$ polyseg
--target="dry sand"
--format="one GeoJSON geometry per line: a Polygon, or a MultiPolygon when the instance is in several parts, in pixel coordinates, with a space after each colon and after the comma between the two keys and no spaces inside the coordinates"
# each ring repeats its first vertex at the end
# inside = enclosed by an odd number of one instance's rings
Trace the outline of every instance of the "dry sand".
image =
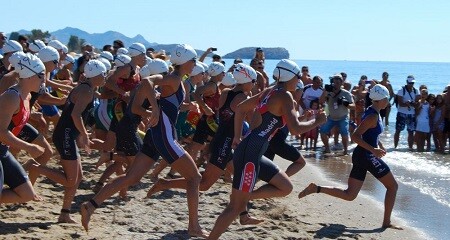
{"type": "MultiPolygon", "coordinates": [[[[130,202],[119,201],[117,195],[105,202],[92,216],[89,233],[84,232],[80,224],[56,224],[61,207],[63,187],[44,178],[40,178],[35,187],[36,191],[46,200],[42,202],[34,202],[18,205],[0,205],[0,239],[188,239],[187,230],[188,217],[185,192],[176,190],[165,191],[149,199],[143,199],[152,183],[146,175],[140,184],[131,188],[129,192],[130,202]]],[[[312,195],[300,200],[296,196],[311,181],[323,184],[333,184],[326,181],[316,167],[307,164],[303,170],[293,177],[294,191],[287,197],[279,199],[260,200],[252,202],[251,214],[267,220],[258,226],[242,226],[236,220],[230,227],[227,232],[222,235],[222,239],[311,239],[315,238],[344,239],[424,239],[420,232],[405,226],[405,230],[388,229],[383,231],[379,228],[382,220],[383,210],[380,205],[361,195],[354,202],[347,202],[324,195],[312,195]]],[[[220,180],[208,191],[200,195],[200,223],[207,231],[211,230],[216,219],[228,202],[231,186],[220,180]]],[[[94,195],[91,188],[99,177],[103,169],[97,171],[94,166],[98,156],[94,155],[88,157],[83,155],[84,180],[80,186],[72,209],[74,218],[80,222],[79,205],[94,195]]],[[[284,169],[289,165],[287,161],[276,159],[276,163],[284,169]]],[[[55,156],[49,165],[59,167],[55,156]]],[[[394,218],[395,222],[403,224],[400,220],[394,218]]]]}

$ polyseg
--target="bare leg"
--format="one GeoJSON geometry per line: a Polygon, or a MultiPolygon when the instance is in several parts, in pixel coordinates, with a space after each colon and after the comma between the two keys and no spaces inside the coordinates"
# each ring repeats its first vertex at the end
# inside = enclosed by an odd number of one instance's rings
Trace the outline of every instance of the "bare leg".
{"type": "Polygon", "coordinates": [[[208,238],[206,239],[218,239],[221,235],[229,226],[238,215],[246,209],[246,206],[250,198],[250,193],[244,192],[233,188],[232,193],[230,197],[230,202],[225,209],[221,214],[216,221],[214,226],[208,238]]]}
{"type": "Polygon", "coordinates": [[[401,131],[396,131],[394,135],[394,148],[397,148],[399,140],[400,132],[401,131]]]}
{"type": "MultiPolygon", "coordinates": [[[[142,153],[138,153],[129,170],[126,175],[119,176],[109,183],[107,184],[93,197],[92,201],[99,205],[104,201],[125,187],[127,187],[139,181],[150,169],[155,162],[153,159],[142,153]]],[[[81,207],[81,211],[82,219],[81,217],[82,225],[87,232],[89,227],[88,227],[91,215],[95,212],[95,207],[89,202],[84,202],[81,207]]]]}
{"type": "Polygon", "coordinates": [[[173,169],[180,173],[182,177],[186,179],[187,186],[186,191],[188,205],[189,217],[189,223],[188,232],[190,236],[203,237],[207,237],[208,233],[202,230],[199,224],[198,219],[198,213],[199,191],[199,187],[201,176],[199,173],[194,161],[190,156],[190,155],[186,153],[172,164],[173,169]]]}
{"type": "Polygon", "coordinates": [[[342,136],[342,140],[344,151],[343,150],[344,155],[347,155],[348,154],[347,149],[348,151],[348,136],[342,136]]]}
{"type": "Polygon", "coordinates": [[[291,192],[292,192],[293,187],[291,182],[286,174],[286,173],[280,171],[280,172],[273,177],[268,184],[262,186],[256,190],[252,192],[251,192],[249,200],[268,198],[279,197],[283,197],[287,195],[291,192]]]}
{"type": "Polygon", "coordinates": [[[414,131],[408,131],[408,145],[410,150],[414,149],[413,148],[414,138],[414,131]]]}
{"type": "Polygon", "coordinates": [[[64,196],[63,200],[62,209],[66,210],[62,210],[60,215],[58,219],[58,222],[63,223],[76,223],[70,216],[70,211],[73,199],[76,193],[78,187],[83,177],[81,165],[81,160],[79,159],[75,161],[69,160],[65,160],[61,161],[64,171],[68,174],[68,179],[69,179],[73,176],[69,176],[69,174],[75,173],[76,174],[75,179],[75,183],[76,184],[72,185],[65,186],[64,196]],[[72,161],[73,162],[77,163],[77,167],[73,168],[73,164],[72,161]],[[69,213],[64,211],[69,210],[69,213]]]}
{"type": "Polygon", "coordinates": [[[292,176],[301,170],[306,164],[304,157],[300,154],[300,158],[291,164],[289,166],[286,170],[285,173],[286,171],[287,176],[291,177],[292,176]]]}
{"type": "MultiPolygon", "coordinates": [[[[39,164],[45,166],[52,156],[53,155],[53,151],[51,146],[42,134],[39,134],[39,135],[32,143],[40,146],[44,148],[44,153],[40,156],[35,159],[39,164]]],[[[33,171],[34,170],[30,168],[29,175],[30,182],[34,185],[39,175],[37,172],[33,171]]]]}
{"type": "Polygon", "coordinates": [[[329,141],[328,143],[329,138],[327,134],[323,133],[319,134],[321,135],[321,139],[323,143],[325,148],[324,152],[326,153],[330,153],[331,151],[330,152],[329,141]]]}
{"type": "Polygon", "coordinates": [[[313,193],[319,193],[319,192],[327,194],[344,200],[351,201],[355,199],[359,192],[364,182],[353,178],[349,178],[348,181],[348,188],[345,190],[337,188],[331,187],[320,187],[320,190],[319,188],[316,184],[312,183],[306,188],[301,192],[300,192],[298,197],[301,198],[313,193]]]}
{"type": "Polygon", "coordinates": [[[383,222],[382,227],[385,228],[389,228],[402,229],[402,228],[391,224],[391,214],[395,203],[397,190],[398,190],[398,185],[392,173],[390,172],[385,176],[384,177],[377,179],[386,187],[386,191],[384,204],[385,208],[383,222]]]}
{"type": "Polygon", "coordinates": [[[1,194],[0,203],[24,203],[33,200],[38,201],[42,200],[41,198],[37,196],[30,181],[28,181],[24,183],[13,189],[5,188],[3,189],[1,194]]]}

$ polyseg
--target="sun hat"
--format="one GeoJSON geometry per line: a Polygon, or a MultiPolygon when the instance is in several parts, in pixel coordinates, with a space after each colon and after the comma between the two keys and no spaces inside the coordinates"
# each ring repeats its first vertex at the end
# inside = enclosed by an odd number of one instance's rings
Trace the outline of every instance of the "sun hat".
{"type": "Polygon", "coordinates": [[[194,59],[197,57],[197,53],[196,52],[190,45],[184,44],[180,44],[178,45],[177,45],[174,52],[171,57],[170,61],[175,65],[181,65],[189,61],[190,60],[194,59]]]}
{"type": "Polygon", "coordinates": [[[249,82],[256,81],[257,75],[255,70],[251,67],[245,64],[241,63],[237,64],[236,64],[234,69],[233,72],[233,76],[237,83],[238,84],[244,84],[249,82]]]}
{"type": "Polygon", "coordinates": [[[295,76],[297,76],[297,78],[300,78],[300,75],[301,71],[299,66],[294,62],[288,59],[282,59],[276,66],[273,72],[273,74],[274,78],[278,80],[280,82],[286,82],[290,80],[295,76]]]}
{"type": "Polygon", "coordinates": [[[41,40],[35,40],[29,43],[29,49],[33,52],[35,53],[40,52],[38,51],[46,46],[44,42],[41,40]]]}
{"type": "Polygon", "coordinates": [[[163,60],[161,59],[153,59],[153,61],[146,65],[149,67],[150,75],[160,74],[166,72],[170,71],[169,70],[168,64],[163,60]]]}
{"type": "Polygon", "coordinates": [[[70,55],[66,55],[65,59],[61,61],[63,62],[60,62],[64,65],[70,64],[70,63],[74,64],[75,63],[75,59],[70,55]]]}
{"type": "Polygon", "coordinates": [[[101,61],[97,60],[91,60],[85,65],[84,69],[84,73],[87,79],[88,78],[92,78],[97,76],[101,74],[104,75],[106,75],[107,69],[103,63],[101,61]]]}
{"type": "Polygon", "coordinates": [[[145,56],[146,50],[146,49],[144,45],[140,43],[134,43],[128,47],[128,54],[130,57],[134,57],[140,55],[140,54],[144,54],[145,56]]]}
{"type": "Polygon", "coordinates": [[[223,85],[228,87],[232,86],[236,84],[236,81],[233,76],[233,73],[229,72],[227,72],[221,82],[222,85],[223,83],[223,85]]]}
{"type": "Polygon", "coordinates": [[[12,52],[23,51],[23,49],[22,45],[18,42],[14,40],[7,40],[4,44],[2,50],[3,54],[4,54],[12,52]]]}
{"type": "Polygon", "coordinates": [[[19,78],[28,78],[43,72],[44,70],[45,72],[45,67],[43,63],[37,56],[30,54],[19,54],[18,56],[20,57],[19,61],[15,65],[15,71],[19,74],[19,78]]]}
{"type": "Polygon", "coordinates": [[[384,86],[380,84],[376,84],[376,85],[372,87],[369,93],[369,97],[373,100],[376,101],[381,100],[385,98],[387,98],[388,99],[390,95],[388,89],[384,86]]]}
{"type": "Polygon", "coordinates": [[[111,66],[112,68],[110,61],[104,58],[100,58],[96,59],[103,63],[106,68],[107,71],[111,70],[111,66]]]}
{"type": "Polygon", "coordinates": [[[115,65],[118,67],[124,66],[125,65],[131,62],[131,57],[127,56],[129,55],[122,54],[118,54],[120,55],[117,55],[114,61],[115,65]]]}
{"type": "Polygon", "coordinates": [[[193,69],[190,75],[191,77],[194,76],[198,75],[198,74],[206,72],[205,71],[205,70],[202,64],[198,61],[197,60],[196,64],[193,69]]]}
{"type": "Polygon", "coordinates": [[[54,48],[50,46],[46,46],[39,51],[37,55],[45,64],[45,62],[54,61],[58,61],[60,56],[59,55],[58,51],[54,48]]]}
{"type": "Polygon", "coordinates": [[[225,67],[222,63],[218,62],[213,62],[209,65],[208,70],[208,74],[213,77],[216,76],[217,76],[222,73],[225,72],[225,67]]]}
{"type": "Polygon", "coordinates": [[[113,61],[114,59],[113,55],[109,52],[107,51],[103,51],[101,52],[99,57],[102,58],[107,59],[109,61],[113,61]]]}

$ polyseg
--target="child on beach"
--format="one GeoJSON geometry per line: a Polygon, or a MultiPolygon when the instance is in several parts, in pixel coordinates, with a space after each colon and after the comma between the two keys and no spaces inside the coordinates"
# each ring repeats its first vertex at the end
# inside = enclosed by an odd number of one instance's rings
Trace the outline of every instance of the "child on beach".
{"type": "MultiPolygon", "coordinates": [[[[308,140],[310,140],[309,143],[309,149],[313,150],[315,150],[317,145],[318,133],[318,127],[312,129],[304,134],[305,138],[305,150],[307,150],[308,148],[308,140]]],[[[306,120],[308,121],[314,119],[319,112],[319,104],[318,100],[314,100],[310,102],[310,109],[309,111],[313,114],[306,120]]]]}
{"type": "Polygon", "coordinates": [[[361,124],[357,127],[352,135],[352,140],[358,144],[353,153],[352,159],[353,165],[348,181],[348,186],[345,190],[334,187],[326,187],[317,185],[314,183],[310,183],[309,186],[299,193],[298,197],[301,198],[314,193],[322,193],[349,201],[353,201],[357,196],[363,184],[368,171],[380,181],[387,188],[384,204],[385,208],[382,228],[388,228],[403,229],[391,223],[391,215],[395,202],[398,185],[388,165],[381,159],[387,153],[379,139],[379,135],[383,132],[383,124],[379,112],[388,105],[389,93],[388,89],[382,85],[376,84],[370,91],[370,97],[373,103],[364,113],[361,124]]]}

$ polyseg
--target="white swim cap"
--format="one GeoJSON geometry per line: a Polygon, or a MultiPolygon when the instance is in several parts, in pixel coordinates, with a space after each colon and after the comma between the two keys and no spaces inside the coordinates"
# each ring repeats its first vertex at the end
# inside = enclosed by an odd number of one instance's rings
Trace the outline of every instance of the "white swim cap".
{"type": "Polygon", "coordinates": [[[372,87],[369,93],[369,97],[373,100],[376,101],[381,100],[385,98],[387,98],[388,99],[390,95],[388,89],[384,86],[380,84],[376,84],[376,85],[372,87]]]}
{"type": "Polygon", "coordinates": [[[242,84],[246,83],[251,82],[254,80],[256,81],[257,75],[255,70],[251,67],[245,64],[241,63],[237,64],[236,64],[234,69],[233,72],[233,76],[236,81],[238,84],[242,84]]]}
{"type": "Polygon", "coordinates": [[[193,69],[190,75],[191,77],[194,76],[198,75],[198,74],[206,72],[205,71],[205,70],[202,64],[198,61],[197,60],[196,64],[193,69]]]}
{"type": "Polygon", "coordinates": [[[111,70],[112,67],[110,61],[104,58],[99,58],[96,60],[98,60],[103,63],[106,68],[107,71],[111,70]]]}
{"type": "Polygon", "coordinates": [[[134,57],[140,55],[140,54],[144,54],[145,56],[146,50],[146,49],[144,45],[140,43],[133,43],[133,44],[129,46],[128,50],[128,54],[130,57],[134,57]]]}
{"type": "Polygon", "coordinates": [[[122,54],[128,54],[128,50],[127,49],[122,47],[123,48],[119,48],[117,51],[117,55],[122,54]]]}
{"type": "Polygon", "coordinates": [[[131,62],[131,57],[127,56],[129,55],[120,54],[118,55],[117,55],[114,61],[115,65],[118,67],[124,66],[125,65],[131,62]]]}
{"type": "Polygon", "coordinates": [[[87,79],[88,78],[92,78],[102,74],[102,75],[106,75],[107,70],[105,66],[101,61],[97,60],[91,60],[85,65],[84,69],[84,73],[87,79]]]}
{"type": "Polygon", "coordinates": [[[65,65],[69,64],[70,63],[74,64],[75,63],[75,59],[70,55],[66,55],[65,59],[63,61],[62,59],[62,64],[65,65]]]}
{"type": "Polygon", "coordinates": [[[3,49],[2,47],[3,54],[9,53],[12,52],[23,51],[23,47],[22,46],[19,42],[12,40],[7,40],[4,44],[3,49]]]}
{"type": "Polygon", "coordinates": [[[64,50],[65,45],[60,42],[61,41],[54,39],[56,40],[52,40],[48,42],[47,46],[50,46],[58,50],[64,50]]]}
{"type": "Polygon", "coordinates": [[[113,61],[114,59],[113,55],[109,52],[107,51],[102,51],[100,54],[100,58],[103,58],[108,60],[109,61],[113,61]]]}
{"type": "Polygon", "coordinates": [[[227,72],[221,82],[224,86],[228,86],[226,87],[232,86],[236,84],[236,81],[231,72],[227,72]]]}
{"type": "Polygon", "coordinates": [[[167,64],[164,60],[160,59],[154,59],[147,65],[148,67],[150,72],[150,76],[151,75],[159,74],[170,71],[169,70],[169,68],[167,64]]]}
{"type": "Polygon", "coordinates": [[[190,45],[184,44],[181,44],[177,45],[174,53],[172,53],[170,61],[174,64],[177,65],[181,65],[189,61],[190,60],[194,59],[197,57],[197,53],[196,52],[190,45]]]}
{"type": "Polygon", "coordinates": [[[301,71],[298,65],[294,62],[288,59],[282,59],[276,66],[273,72],[273,74],[274,78],[280,82],[286,82],[290,80],[296,75],[299,79],[301,71]]]}
{"type": "Polygon", "coordinates": [[[46,46],[44,42],[41,40],[36,40],[32,41],[29,45],[29,49],[33,52],[35,53],[40,52],[38,51],[46,46]]]}
{"type": "Polygon", "coordinates": [[[41,73],[45,71],[45,67],[43,63],[37,56],[30,54],[19,54],[20,58],[16,65],[14,66],[15,70],[19,75],[20,78],[28,78],[41,73]]]}
{"type": "Polygon", "coordinates": [[[25,57],[28,55],[22,51],[16,51],[18,52],[14,52],[8,59],[8,60],[12,66],[16,69],[17,68],[17,64],[25,57]]]}
{"type": "Polygon", "coordinates": [[[213,62],[209,65],[208,70],[208,74],[213,77],[216,76],[217,76],[222,73],[225,72],[225,66],[221,63],[217,62],[213,62]]]}
{"type": "Polygon", "coordinates": [[[58,51],[54,48],[50,46],[46,46],[39,51],[37,55],[42,61],[43,62],[58,61],[60,56],[59,55],[58,51]]]}

